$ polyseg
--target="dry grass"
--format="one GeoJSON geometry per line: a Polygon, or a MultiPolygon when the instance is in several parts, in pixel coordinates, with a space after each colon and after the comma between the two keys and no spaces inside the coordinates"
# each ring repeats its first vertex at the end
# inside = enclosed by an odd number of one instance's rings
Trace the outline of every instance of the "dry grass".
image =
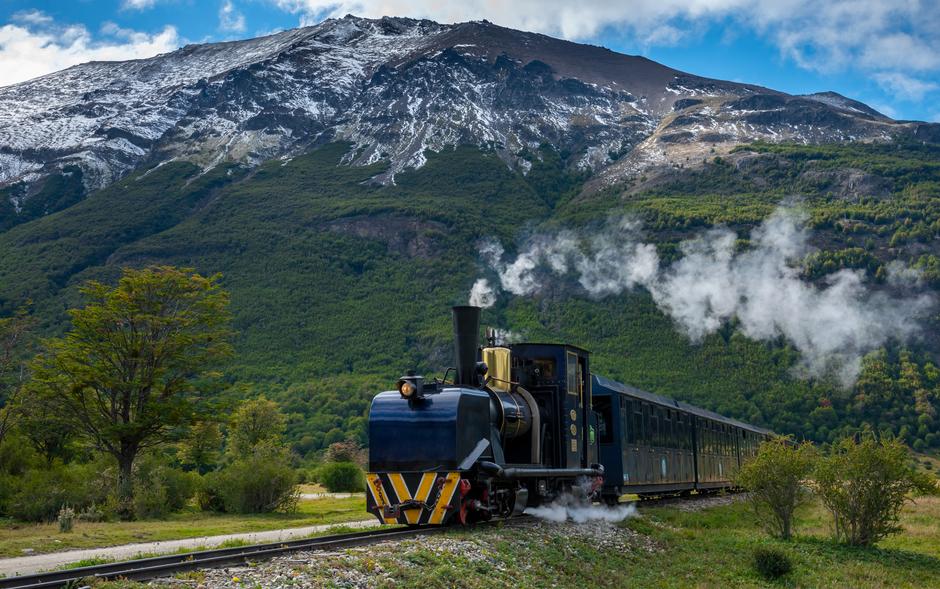
{"type": "Polygon", "coordinates": [[[193,509],[172,515],[166,519],[129,522],[76,522],[74,530],[69,533],[59,533],[57,524],[28,524],[9,522],[0,523],[0,557],[22,556],[27,548],[37,553],[47,553],[71,549],[100,547],[134,543],[181,539],[205,536],[258,531],[363,520],[368,519],[363,496],[342,499],[328,498],[301,501],[295,513],[253,514],[249,515],[204,513],[193,509]]]}
{"type": "Polygon", "coordinates": [[[329,491],[324,487],[317,483],[307,483],[296,486],[301,494],[313,494],[326,493],[329,491]]]}

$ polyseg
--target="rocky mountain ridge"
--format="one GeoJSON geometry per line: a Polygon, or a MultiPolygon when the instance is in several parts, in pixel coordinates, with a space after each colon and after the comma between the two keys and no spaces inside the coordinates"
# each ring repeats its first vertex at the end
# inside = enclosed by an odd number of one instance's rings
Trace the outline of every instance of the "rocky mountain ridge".
{"type": "Polygon", "coordinates": [[[723,153],[740,143],[755,141],[821,143],[849,141],[940,140],[940,125],[892,120],[865,105],[834,93],[794,96],[756,86],[703,78],[675,70],[644,58],[500,27],[485,21],[448,25],[403,18],[363,19],[349,16],[256,39],[188,46],[174,52],[143,60],[89,63],[0,89],[0,190],[14,214],[54,176],[79,177],[84,193],[106,187],[135,168],[186,159],[208,170],[227,160],[253,165],[274,158],[289,158],[324,142],[345,141],[352,145],[343,162],[357,166],[387,160],[389,168],[373,180],[388,184],[400,170],[423,166],[426,153],[465,144],[495,149],[508,164],[526,172],[544,143],[567,155],[569,165],[595,171],[594,187],[616,183],[653,169],[695,166],[710,154],[723,153]]]}

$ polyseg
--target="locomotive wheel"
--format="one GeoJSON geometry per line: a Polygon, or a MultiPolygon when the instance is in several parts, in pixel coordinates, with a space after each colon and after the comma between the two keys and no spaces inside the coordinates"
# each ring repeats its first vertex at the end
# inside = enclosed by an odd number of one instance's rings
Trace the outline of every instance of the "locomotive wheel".
{"type": "Polygon", "coordinates": [[[462,498],[457,515],[458,522],[464,526],[470,526],[482,519],[480,515],[473,505],[474,499],[462,498]]]}
{"type": "Polygon", "coordinates": [[[460,504],[457,516],[458,521],[461,525],[465,526],[469,525],[469,500],[465,497],[460,499],[460,504]]]}
{"type": "Polygon", "coordinates": [[[465,479],[461,479],[458,485],[459,505],[457,516],[457,518],[460,524],[465,526],[472,523],[472,500],[468,495],[471,488],[471,483],[465,479]]]}

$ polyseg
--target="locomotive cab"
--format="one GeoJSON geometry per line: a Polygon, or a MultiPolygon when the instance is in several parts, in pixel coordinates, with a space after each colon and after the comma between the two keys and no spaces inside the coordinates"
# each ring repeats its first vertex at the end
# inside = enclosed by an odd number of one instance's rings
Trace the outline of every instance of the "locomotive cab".
{"type": "MultiPolygon", "coordinates": [[[[591,388],[588,351],[569,345],[524,343],[511,345],[513,380],[528,391],[534,399],[543,418],[539,438],[540,449],[538,463],[556,468],[584,468],[596,462],[596,448],[591,439],[591,388]]],[[[524,457],[517,454],[508,458],[522,461],[524,457]]]]}
{"type": "Polygon", "coordinates": [[[374,398],[369,415],[370,454],[367,481],[367,507],[382,523],[425,524],[465,523],[497,516],[507,516],[571,490],[589,494],[599,490],[604,470],[598,464],[592,426],[589,352],[573,346],[554,344],[524,344],[479,346],[479,307],[454,307],[453,314],[455,335],[456,375],[453,381],[429,381],[410,373],[399,380],[397,390],[382,392],[374,398]]]}

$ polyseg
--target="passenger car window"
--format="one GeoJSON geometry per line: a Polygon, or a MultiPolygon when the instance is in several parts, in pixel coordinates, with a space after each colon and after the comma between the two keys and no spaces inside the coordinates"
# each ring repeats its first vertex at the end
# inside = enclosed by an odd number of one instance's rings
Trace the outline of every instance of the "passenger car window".
{"type": "Polygon", "coordinates": [[[612,443],[613,439],[613,428],[611,398],[604,395],[604,397],[594,397],[594,410],[598,415],[598,437],[599,443],[604,444],[612,443]]]}
{"type": "Polygon", "coordinates": [[[631,401],[621,398],[620,402],[619,421],[621,429],[621,436],[624,441],[624,443],[629,444],[633,443],[634,432],[630,421],[632,418],[632,414],[631,401]]]}
{"type": "Polygon", "coordinates": [[[640,402],[635,402],[634,405],[633,422],[634,424],[632,436],[635,444],[642,445],[645,438],[644,425],[642,406],[640,402]]]}
{"type": "Polygon", "coordinates": [[[652,407],[650,413],[650,418],[648,422],[650,427],[648,438],[649,446],[657,446],[659,443],[659,415],[656,407],[652,407]]]}

